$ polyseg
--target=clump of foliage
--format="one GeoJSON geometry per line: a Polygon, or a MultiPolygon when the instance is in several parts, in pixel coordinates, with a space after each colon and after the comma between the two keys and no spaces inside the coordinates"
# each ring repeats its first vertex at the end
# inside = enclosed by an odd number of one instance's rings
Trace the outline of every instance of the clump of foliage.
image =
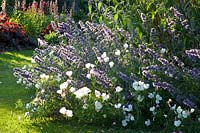
{"type": "Polygon", "coordinates": [[[5,13],[1,12],[0,13],[0,51],[2,51],[10,49],[15,49],[19,50],[25,48],[32,48],[37,46],[36,42],[34,41],[26,35],[25,30],[19,25],[13,22],[9,22],[9,18],[5,13]]]}
{"type": "Polygon", "coordinates": [[[170,55],[176,54],[180,54],[184,51],[190,48],[199,48],[199,43],[200,33],[199,35],[200,16],[198,12],[200,11],[200,3],[196,1],[172,1],[138,0],[132,1],[134,0],[117,1],[119,0],[91,0],[89,6],[89,15],[92,20],[99,23],[104,23],[112,28],[118,28],[120,27],[129,31],[132,35],[139,34],[139,38],[144,42],[148,44],[147,48],[148,47],[152,47],[163,48],[163,47],[167,50],[167,54],[170,55]]]}
{"type": "Polygon", "coordinates": [[[37,38],[40,34],[41,33],[43,28],[47,26],[53,18],[52,16],[48,15],[48,6],[46,2],[45,1],[41,1],[40,4],[38,2],[34,1],[33,1],[32,5],[27,6],[25,1],[24,0],[22,4],[19,3],[21,2],[17,2],[15,8],[16,9],[13,14],[11,18],[11,21],[13,21],[21,25],[25,30],[28,35],[34,38],[37,38]],[[17,4],[18,3],[20,4],[17,4]]]}
{"type": "MultiPolygon", "coordinates": [[[[160,49],[156,47],[147,47],[152,43],[146,44],[138,32],[133,36],[128,32],[122,29],[110,29],[104,24],[100,24],[88,22],[84,23],[80,21],[78,24],[68,19],[67,23],[58,23],[58,27],[55,30],[61,39],[57,45],[53,44],[49,44],[43,40],[39,39],[40,48],[35,49],[35,53],[32,59],[33,66],[19,68],[15,68],[14,74],[18,79],[17,83],[23,83],[28,87],[36,89],[36,93],[32,101],[26,105],[27,112],[25,116],[50,116],[64,117],[68,120],[74,119],[89,124],[94,123],[98,125],[111,126],[120,126],[132,128],[148,128],[154,131],[158,131],[165,129],[172,131],[184,130],[184,126],[188,121],[193,122],[197,119],[199,111],[199,98],[200,74],[200,69],[189,65],[175,55],[168,55],[166,49],[160,49]],[[68,40],[62,40],[63,36],[68,40]]],[[[183,52],[182,54],[186,59],[197,62],[194,64],[199,65],[199,49],[192,49],[183,52]]]]}

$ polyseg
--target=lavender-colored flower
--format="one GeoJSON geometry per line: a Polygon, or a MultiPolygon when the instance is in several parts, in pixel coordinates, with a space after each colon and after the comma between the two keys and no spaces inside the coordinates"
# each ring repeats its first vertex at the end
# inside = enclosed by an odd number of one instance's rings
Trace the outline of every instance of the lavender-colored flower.
{"type": "Polygon", "coordinates": [[[188,56],[192,57],[196,57],[200,59],[200,49],[189,49],[191,50],[187,50],[185,51],[188,56]]]}

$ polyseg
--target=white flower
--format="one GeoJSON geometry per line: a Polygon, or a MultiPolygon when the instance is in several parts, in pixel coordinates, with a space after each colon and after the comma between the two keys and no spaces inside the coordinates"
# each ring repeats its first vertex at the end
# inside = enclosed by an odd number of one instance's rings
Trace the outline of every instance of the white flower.
{"type": "Polygon", "coordinates": [[[108,116],[105,114],[102,116],[105,118],[108,116]]]}
{"type": "Polygon", "coordinates": [[[172,79],[173,75],[174,74],[169,73],[169,77],[171,77],[172,79]]]}
{"type": "Polygon", "coordinates": [[[189,116],[189,112],[187,111],[182,111],[182,116],[183,118],[187,118],[189,116]]]}
{"type": "Polygon", "coordinates": [[[148,96],[150,99],[154,98],[154,94],[153,93],[149,93],[148,96]]]}
{"type": "Polygon", "coordinates": [[[16,80],[17,84],[18,84],[22,82],[22,78],[19,78],[17,82],[16,80]]]}
{"type": "Polygon", "coordinates": [[[70,91],[72,93],[76,91],[76,88],[72,87],[71,86],[70,91]]]}
{"type": "Polygon", "coordinates": [[[102,56],[101,54],[101,58],[106,58],[107,56],[106,52],[103,52],[102,56]]]}
{"type": "Polygon", "coordinates": [[[67,88],[69,84],[68,83],[67,81],[61,84],[60,85],[60,89],[63,90],[67,88]]]}
{"type": "Polygon", "coordinates": [[[49,75],[43,74],[42,75],[41,73],[40,78],[44,80],[48,80],[49,79],[49,75]]]}
{"type": "Polygon", "coordinates": [[[71,72],[73,71],[67,71],[66,74],[68,77],[71,77],[73,73],[71,72]]]}
{"type": "Polygon", "coordinates": [[[90,64],[91,68],[94,68],[96,66],[94,64],[90,64]]]}
{"type": "Polygon", "coordinates": [[[144,96],[138,95],[137,99],[140,103],[141,102],[144,100],[144,96]]]}
{"type": "Polygon", "coordinates": [[[200,121],[200,116],[198,119],[199,123],[200,121]]]}
{"type": "Polygon", "coordinates": [[[104,60],[104,62],[109,62],[109,57],[105,57],[104,60]]]}
{"type": "Polygon", "coordinates": [[[122,46],[126,49],[128,48],[128,44],[126,43],[122,46]]]}
{"type": "Polygon", "coordinates": [[[145,121],[145,125],[148,126],[151,124],[150,119],[148,119],[145,121]]]}
{"type": "Polygon", "coordinates": [[[89,88],[85,87],[82,88],[74,92],[74,95],[76,95],[76,98],[80,99],[81,98],[84,96],[87,96],[91,91],[89,88]]]}
{"type": "Polygon", "coordinates": [[[101,92],[97,90],[95,90],[95,96],[98,98],[100,98],[101,94],[101,92]]]}
{"type": "Polygon", "coordinates": [[[103,93],[102,92],[102,96],[103,100],[107,101],[109,98],[110,97],[109,94],[103,93]]]}
{"type": "Polygon", "coordinates": [[[111,68],[114,66],[114,62],[113,61],[109,62],[110,69],[111,68]]]}
{"type": "Polygon", "coordinates": [[[90,72],[90,74],[94,74],[94,69],[91,69],[90,72]]]}
{"type": "Polygon", "coordinates": [[[126,120],[122,120],[122,126],[125,127],[128,125],[126,120]]]}
{"type": "Polygon", "coordinates": [[[176,120],[175,122],[174,120],[174,124],[177,128],[178,127],[181,125],[181,121],[180,120],[176,120]]]}
{"type": "Polygon", "coordinates": [[[132,111],[132,105],[130,104],[126,107],[127,106],[123,106],[123,111],[127,111],[128,112],[132,111]]]}
{"type": "Polygon", "coordinates": [[[179,112],[179,114],[183,111],[180,105],[176,110],[178,114],[179,112]]]}
{"type": "Polygon", "coordinates": [[[84,65],[86,66],[85,67],[88,69],[92,66],[90,65],[92,64],[88,63],[84,65]]]}
{"type": "Polygon", "coordinates": [[[173,110],[177,109],[176,108],[176,104],[173,104],[175,105],[170,108],[173,110]]]}
{"type": "Polygon", "coordinates": [[[31,58],[31,62],[32,64],[36,63],[35,59],[33,58],[31,58]]]}
{"type": "Polygon", "coordinates": [[[91,74],[87,74],[86,77],[89,79],[91,79],[91,74]]]}
{"type": "Polygon", "coordinates": [[[139,80],[138,85],[143,86],[144,86],[144,82],[140,81],[139,80]]]}
{"type": "Polygon", "coordinates": [[[95,109],[98,113],[100,111],[103,106],[99,101],[95,101],[95,109]]]}
{"type": "Polygon", "coordinates": [[[190,113],[193,113],[195,110],[196,109],[191,108],[190,113]]]}
{"type": "Polygon", "coordinates": [[[120,56],[121,52],[118,48],[115,52],[116,57],[117,56],[120,56]]]}
{"type": "Polygon", "coordinates": [[[113,106],[117,109],[121,108],[122,103],[121,105],[121,103],[118,103],[113,106]]]}
{"type": "Polygon", "coordinates": [[[151,106],[149,110],[152,112],[154,112],[155,108],[155,106],[152,107],[151,106]]]}
{"type": "Polygon", "coordinates": [[[131,121],[134,121],[135,119],[133,115],[129,113],[128,116],[131,121]]]}
{"type": "Polygon", "coordinates": [[[165,53],[166,51],[165,47],[164,49],[163,47],[160,51],[161,54],[165,53]]]}
{"type": "Polygon", "coordinates": [[[59,111],[60,113],[67,116],[68,117],[72,117],[73,115],[73,114],[72,110],[68,110],[64,107],[62,107],[59,111]]]}
{"type": "Polygon", "coordinates": [[[124,89],[119,86],[118,86],[115,88],[116,92],[120,92],[124,89]]]}
{"type": "Polygon", "coordinates": [[[24,117],[28,117],[30,113],[29,112],[25,112],[24,117]]]}
{"type": "Polygon", "coordinates": [[[22,69],[26,69],[27,67],[25,64],[22,68],[22,69]]]}
{"type": "Polygon", "coordinates": [[[31,106],[28,102],[26,105],[26,109],[29,109],[31,106]]]}
{"type": "Polygon", "coordinates": [[[57,93],[61,95],[61,97],[65,97],[66,95],[64,91],[62,90],[57,90],[57,93]]]}
{"type": "Polygon", "coordinates": [[[66,109],[67,108],[64,107],[60,108],[59,112],[62,114],[65,114],[66,110],[66,109]]]}
{"type": "Polygon", "coordinates": [[[148,89],[149,88],[149,84],[145,84],[143,85],[144,89],[148,89]]]}
{"type": "Polygon", "coordinates": [[[73,114],[72,110],[67,110],[66,113],[67,118],[68,117],[72,117],[73,115],[73,114]]]}

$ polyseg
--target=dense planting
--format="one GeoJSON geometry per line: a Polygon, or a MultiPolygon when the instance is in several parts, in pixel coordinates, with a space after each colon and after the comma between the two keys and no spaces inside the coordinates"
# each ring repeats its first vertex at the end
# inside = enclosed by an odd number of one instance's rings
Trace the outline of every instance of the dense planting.
{"type": "MultiPolygon", "coordinates": [[[[60,39],[60,43],[51,45],[44,41],[39,39],[40,47],[35,50],[35,54],[32,58],[33,66],[25,67],[21,69],[16,68],[14,74],[19,78],[17,82],[25,84],[28,87],[36,87],[36,94],[32,102],[26,105],[27,111],[26,116],[32,116],[37,115],[42,116],[57,115],[61,115],[69,119],[77,119],[82,122],[89,123],[94,123],[104,125],[115,125],[132,128],[137,127],[149,127],[155,130],[160,130],[160,127],[181,129],[182,125],[188,121],[191,114],[198,114],[199,95],[195,93],[198,89],[200,85],[199,78],[199,68],[190,68],[186,65],[174,55],[169,60],[165,58],[166,49],[155,49],[147,48],[143,43],[133,41],[133,38],[137,38],[137,34],[133,37],[127,32],[122,29],[112,30],[103,24],[101,25],[89,22],[84,23],[80,21],[78,25],[69,19],[66,23],[58,23],[56,30],[60,39]],[[185,81],[193,84],[191,90],[187,90],[188,85],[185,85],[185,81]],[[64,40],[63,36],[68,38],[64,40]]],[[[188,55],[199,56],[199,50],[189,50],[182,54],[188,55]]]]}
{"type": "MultiPolygon", "coordinates": [[[[72,8],[68,10],[66,6],[67,2],[54,0],[47,1],[41,0],[39,2],[22,0],[22,1],[16,0],[13,14],[9,17],[2,12],[0,15],[0,52],[9,49],[18,49],[35,47],[37,42],[30,38],[33,38],[38,41],[38,46],[34,51],[31,61],[32,65],[26,65],[22,68],[14,68],[14,75],[17,79],[17,83],[31,89],[35,92],[28,103],[24,104],[19,100],[16,104],[17,107],[24,106],[25,112],[24,117],[38,117],[36,118],[45,117],[52,119],[77,122],[83,124],[93,124],[97,126],[110,127],[115,127],[153,131],[174,132],[187,132],[191,130],[195,131],[200,127],[194,126],[199,124],[200,120],[200,36],[199,28],[200,23],[200,3],[195,1],[184,1],[126,0],[122,1],[114,0],[92,0],[88,1],[88,16],[77,22],[73,21],[83,17],[84,10],[80,10],[78,16],[76,6],[85,3],[85,1],[72,2],[72,8]],[[63,3],[62,11],[57,3],[63,3]]],[[[6,12],[6,0],[2,1],[2,10],[6,12]]]]}
{"type": "Polygon", "coordinates": [[[0,12],[0,51],[2,51],[10,49],[16,49],[20,50],[26,48],[31,48],[36,47],[37,43],[33,40],[27,36],[23,28],[19,25],[13,22],[9,22],[9,17],[5,14],[2,12],[0,12]]]}

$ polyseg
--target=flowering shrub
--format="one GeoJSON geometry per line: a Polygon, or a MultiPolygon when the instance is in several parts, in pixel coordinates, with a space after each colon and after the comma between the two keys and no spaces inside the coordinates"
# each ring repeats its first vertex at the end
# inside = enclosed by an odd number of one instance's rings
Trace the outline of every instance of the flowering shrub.
{"type": "MultiPolygon", "coordinates": [[[[31,102],[26,104],[27,114],[31,116],[62,116],[69,120],[74,119],[86,123],[93,123],[101,125],[120,126],[132,128],[138,127],[142,128],[147,127],[159,131],[164,128],[179,130],[183,127],[184,123],[190,120],[190,116],[194,113],[194,118],[199,111],[198,109],[200,96],[196,92],[199,91],[200,79],[199,81],[200,71],[198,68],[191,68],[180,60],[175,56],[165,58],[166,49],[156,49],[148,48],[140,41],[134,43],[133,38],[138,38],[138,35],[132,36],[127,32],[122,29],[112,30],[103,24],[99,24],[88,22],[84,23],[80,21],[78,24],[68,19],[67,23],[58,23],[58,27],[55,30],[61,39],[57,45],[50,45],[43,40],[39,39],[40,48],[35,49],[35,53],[32,59],[33,66],[26,66],[22,68],[15,68],[14,74],[18,79],[17,83],[22,83],[31,88],[36,88],[36,94],[31,102]],[[197,90],[194,92],[188,88],[190,87],[197,90]],[[62,41],[63,36],[68,40],[62,41]]],[[[185,55],[192,55],[192,58],[199,57],[199,49],[185,51],[185,55]]]]}
{"type": "Polygon", "coordinates": [[[14,49],[18,49],[27,48],[36,47],[37,44],[28,37],[25,33],[24,29],[19,25],[13,22],[9,22],[9,17],[2,12],[0,14],[0,41],[1,45],[0,47],[0,51],[2,51],[9,48],[14,49]]]}

